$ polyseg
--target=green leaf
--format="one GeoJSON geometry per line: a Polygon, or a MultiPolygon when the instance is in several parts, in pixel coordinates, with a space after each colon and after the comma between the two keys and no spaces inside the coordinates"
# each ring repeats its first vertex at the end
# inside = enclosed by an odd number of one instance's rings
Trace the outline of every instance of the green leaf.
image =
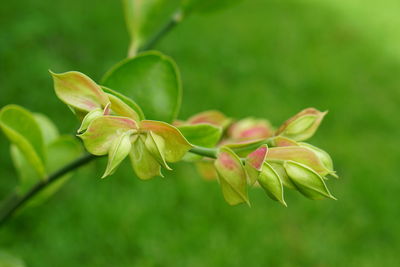
{"type": "MultiPolygon", "coordinates": [[[[48,172],[52,173],[62,167],[67,163],[71,162],[82,154],[82,147],[79,141],[75,137],[71,136],[60,136],[60,137],[48,145],[47,150],[48,158],[46,166],[48,172]]],[[[51,196],[62,187],[67,180],[71,177],[72,173],[70,172],[52,183],[36,195],[33,199],[29,201],[28,206],[36,206],[41,204],[51,196]]]]}
{"type": "Polygon", "coordinates": [[[283,185],[280,177],[278,173],[266,162],[264,162],[262,168],[262,169],[257,181],[258,181],[260,185],[265,191],[270,198],[281,203],[282,205],[287,206],[284,199],[283,190],[283,185]]]}
{"type": "Polygon", "coordinates": [[[17,194],[21,195],[25,194],[31,187],[39,181],[43,179],[31,165],[26,159],[23,154],[18,147],[12,144],[10,147],[10,152],[12,161],[15,168],[18,174],[19,180],[17,186],[17,194]]]}
{"type": "Polygon", "coordinates": [[[33,115],[41,131],[44,142],[46,145],[52,142],[58,138],[59,136],[59,132],[57,128],[53,122],[46,116],[43,114],[38,113],[34,113],[33,115]]]}
{"type": "Polygon", "coordinates": [[[215,147],[221,138],[222,134],[222,128],[214,126],[210,124],[196,124],[194,125],[188,125],[178,126],[178,128],[185,138],[192,144],[205,147],[215,147]]]}
{"type": "Polygon", "coordinates": [[[127,27],[131,37],[131,43],[130,54],[134,54],[137,50],[151,39],[170,19],[179,6],[181,0],[124,0],[124,8],[127,27]]]}
{"type": "Polygon", "coordinates": [[[163,151],[160,152],[165,156],[166,161],[171,162],[176,162],[182,159],[183,156],[193,147],[180,132],[178,129],[171,125],[163,122],[155,121],[145,120],[140,122],[140,130],[150,131],[154,133],[162,138],[164,143],[163,146],[163,151]]]}
{"type": "Polygon", "coordinates": [[[178,69],[174,62],[168,57],[158,52],[153,51],[140,54],[134,58],[125,60],[119,63],[110,70],[105,76],[103,80],[103,84],[131,98],[140,105],[148,119],[172,122],[178,114],[181,102],[182,92],[180,76],[178,69]]]}
{"type": "Polygon", "coordinates": [[[147,180],[155,176],[159,176],[163,177],[161,170],[161,166],[158,161],[154,158],[145,145],[145,141],[143,136],[141,136],[132,144],[132,148],[130,154],[131,163],[134,170],[136,174],[139,178],[143,180],[147,180]]]}
{"type": "Polygon", "coordinates": [[[198,12],[203,13],[215,11],[228,7],[232,5],[240,2],[242,0],[182,0],[183,6],[184,9],[186,13],[194,12],[198,12]]]}
{"type": "Polygon", "coordinates": [[[328,198],[335,199],[331,194],[328,189],[324,181],[320,175],[310,168],[305,165],[292,161],[286,161],[283,165],[289,177],[299,191],[301,193],[308,198],[315,200],[318,199],[328,198]]]}
{"type": "Polygon", "coordinates": [[[235,205],[246,202],[250,206],[247,193],[247,179],[245,170],[243,166],[239,157],[230,149],[226,147],[220,148],[216,159],[214,165],[217,171],[222,190],[224,197],[228,204],[235,205]]]}
{"type": "Polygon", "coordinates": [[[44,164],[45,161],[44,144],[41,130],[37,122],[31,113],[22,107],[15,105],[9,105],[2,108],[0,112],[0,126],[5,134],[12,143],[17,146],[29,163],[37,172],[40,177],[44,178],[46,175],[44,164]]]}

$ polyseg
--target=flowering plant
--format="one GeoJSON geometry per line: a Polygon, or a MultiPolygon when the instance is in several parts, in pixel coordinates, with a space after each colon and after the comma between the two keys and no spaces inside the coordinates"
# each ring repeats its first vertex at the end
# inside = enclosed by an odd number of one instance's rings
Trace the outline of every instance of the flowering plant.
{"type": "Polygon", "coordinates": [[[0,127],[11,142],[11,155],[20,177],[16,201],[12,201],[0,210],[0,224],[25,203],[39,203],[58,189],[67,179],[71,171],[98,157],[107,156],[108,162],[102,178],[114,174],[123,160],[129,158],[134,172],[139,179],[146,180],[162,175],[163,170],[171,171],[170,163],[185,161],[193,162],[202,176],[208,179],[216,179],[220,184],[224,198],[231,205],[250,202],[248,195],[248,186],[262,187],[270,198],[286,206],[284,188],[296,190],[306,197],[312,199],[334,198],[327,188],[325,181],[330,176],[337,177],[329,153],[304,141],[314,135],[326,114],[314,108],[308,108],[291,117],[278,128],[274,128],[269,121],[263,118],[246,118],[237,120],[215,110],[201,112],[185,120],[177,120],[182,96],[182,89],[179,70],[172,59],[157,51],[146,51],[155,44],[158,39],[190,13],[203,11],[222,6],[225,1],[221,1],[217,6],[211,1],[171,1],[155,0],[149,1],[125,0],[126,17],[132,40],[128,57],[111,68],[98,83],[82,73],[75,71],[60,73],[51,72],[56,96],[68,106],[81,123],[76,132],[88,154],[79,157],[82,151],[81,144],[70,136],[60,136],[56,127],[45,115],[32,113],[17,105],[7,105],[0,110],[0,127]],[[170,19],[163,27],[166,14],[170,19]],[[64,164],[73,159],[72,163],[64,164]]]}

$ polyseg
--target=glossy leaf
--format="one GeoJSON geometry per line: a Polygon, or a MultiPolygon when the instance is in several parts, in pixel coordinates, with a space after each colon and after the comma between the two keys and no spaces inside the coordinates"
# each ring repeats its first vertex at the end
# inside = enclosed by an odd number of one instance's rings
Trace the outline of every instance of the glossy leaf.
{"type": "Polygon", "coordinates": [[[169,124],[163,122],[157,121],[144,120],[140,122],[140,126],[141,130],[146,130],[151,131],[162,138],[164,141],[164,149],[163,153],[167,162],[176,162],[182,159],[183,156],[193,147],[180,132],[177,128],[169,124]]]}
{"type": "Polygon", "coordinates": [[[222,134],[222,128],[214,126],[210,124],[196,124],[192,125],[184,125],[177,127],[186,139],[192,144],[205,147],[215,147],[221,138],[222,134]]]}
{"type": "Polygon", "coordinates": [[[125,117],[111,116],[104,116],[94,119],[84,134],[78,135],[83,141],[86,148],[91,154],[98,155],[106,155],[109,151],[112,143],[124,133],[130,131],[136,131],[137,127],[136,122],[130,119],[125,117]]]}
{"type": "Polygon", "coordinates": [[[145,180],[152,178],[155,176],[159,176],[163,177],[161,170],[161,166],[159,163],[148,150],[145,145],[144,137],[140,137],[132,144],[132,148],[130,154],[131,163],[134,170],[136,174],[140,179],[145,180]]]}
{"type": "Polygon", "coordinates": [[[231,205],[236,205],[245,202],[250,205],[249,202],[247,192],[247,184],[246,173],[244,168],[239,157],[230,149],[225,147],[219,149],[217,157],[214,164],[218,175],[224,197],[227,202],[231,205]]]}
{"type": "Polygon", "coordinates": [[[57,95],[62,101],[70,106],[79,110],[88,112],[94,109],[99,108],[103,108],[107,105],[109,101],[107,96],[97,84],[91,79],[87,76],[82,73],[75,71],[71,71],[67,72],[58,74],[51,72],[53,78],[55,91],[57,95]]]}
{"type": "Polygon", "coordinates": [[[311,199],[317,199],[328,198],[335,199],[331,194],[328,189],[324,181],[320,175],[310,168],[305,165],[292,161],[286,161],[283,165],[289,177],[299,191],[301,193],[305,196],[311,199]]]}
{"type": "Polygon", "coordinates": [[[181,102],[182,92],[179,70],[172,59],[158,52],[147,52],[139,55],[134,58],[122,61],[112,68],[105,76],[103,80],[103,84],[131,98],[140,105],[148,119],[172,122],[178,114],[181,102]]]}
{"type": "Polygon", "coordinates": [[[283,190],[283,185],[281,179],[279,175],[274,169],[273,167],[266,162],[264,162],[262,168],[261,172],[257,180],[260,185],[266,192],[268,196],[272,199],[277,201],[281,203],[282,205],[287,206],[284,199],[283,190]]]}
{"type": "Polygon", "coordinates": [[[31,113],[22,107],[15,105],[9,105],[2,108],[0,112],[0,127],[8,138],[21,152],[30,164],[37,172],[39,176],[44,178],[46,174],[44,164],[45,160],[44,143],[40,127],[31,113]]]}

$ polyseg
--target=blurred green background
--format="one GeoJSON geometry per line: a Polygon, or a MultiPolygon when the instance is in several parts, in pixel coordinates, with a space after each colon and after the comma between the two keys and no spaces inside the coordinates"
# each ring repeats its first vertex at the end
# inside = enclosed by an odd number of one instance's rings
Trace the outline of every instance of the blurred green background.
{"type": "MultiPolygon", "coordinates": [[[[180,119],[206,109],[218,109],[233,117],[255,116],[268,118],[276,126],[303,108],[311,106],[330,112],[316,135],[310,142],[330,152],[341,180],[329,180],[329,187],[339,201],[309,201],[295,192],[287,191],[287,209],[269,200],[261,190],[255,189],[250,192],[252,209],[245,206],[231,207],[224,202],[218,183],[203,181],[189,163],[174,164],[174,172],[165,173],[166,179],[157,178],[144,183],[135,177],[128,164],[124,164],[112,178],[99,180],[105,165],[105,161],[99,161],[80,170],[61,191],[43,205],[29,210],[13,219],[0,229],[0,250],[20,258],[29,266],[333,266],[399,266],[400,236],[400,183],[397,172],[400,159],[400,16],[400,2],[393,0],[328,0],[324,1],[300,0],[283,1],[248,0],[220,12],[190,17],[158,44],[157,48],[175,59],[182,73],[184,96],[180,119]]],[[[98,80],[115,63],[125,57],[128,43],[120,2],[115,0],[91,1],[66,0],[58,1],[5,1],[0,9],[0,107],[10,103],[22,105],[33,111],[48,114],[64,133],[72,133],[79,123],[55,96],[47,69],[58,71],[78,70],[98,80]]],[[[17,181],[8,153],[9,145],[4,135],[0,135],[0,196],[6,196],[17,181]]]]}

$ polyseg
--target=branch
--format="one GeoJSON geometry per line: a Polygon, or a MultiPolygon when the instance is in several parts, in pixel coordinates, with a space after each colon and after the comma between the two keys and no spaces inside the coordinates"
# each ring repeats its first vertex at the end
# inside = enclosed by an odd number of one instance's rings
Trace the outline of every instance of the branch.
{"type": "Polygon", "coordinates": [[[49,185],[69,172],[74,170],[88,163],[97,157],[90,154],[87,154],[83,156],[66,165],[57,171],[47,177],[47,179],[39,182],[29,191],[25,194],[21,196],[14,194],[8,199],[4,203],[0,210],[0,226],[6,222],[16,211],[20,207],[37,194],[49,185]]]}
{"type": "Polygon", "coordinates": [[[146,51],[151,49],[169,32],[177,25],[182,21],[182,19],[183,15],[181,10],[179,10],[174,13],[166,23],[149,41],[137,50],[137,49],[136,45],[131,46],[128,53],[128,57],[132,57],[136,55],[137,52],[141,52],[146,51]]]}

